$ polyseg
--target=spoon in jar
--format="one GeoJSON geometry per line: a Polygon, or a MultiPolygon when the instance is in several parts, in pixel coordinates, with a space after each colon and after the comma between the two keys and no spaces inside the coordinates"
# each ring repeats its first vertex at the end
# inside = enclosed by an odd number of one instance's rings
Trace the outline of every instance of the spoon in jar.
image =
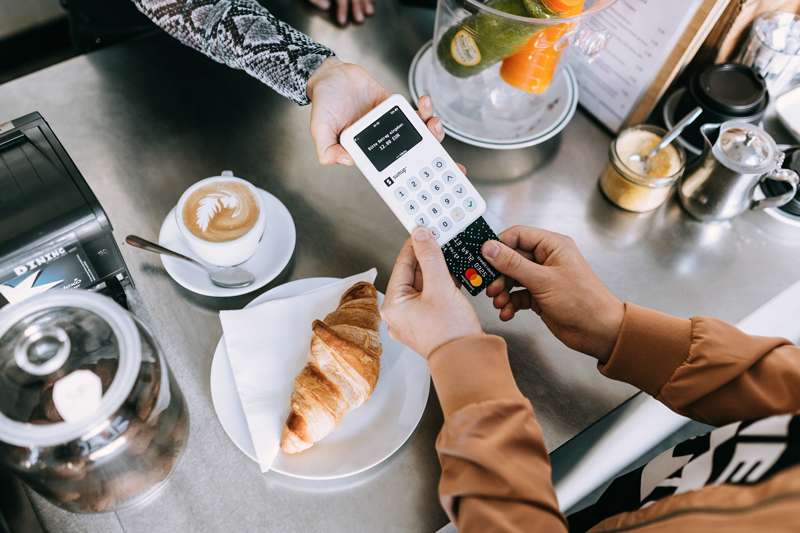
{"type": "Polygon", "coordinates": [[[684,130],[687,127],[697,119],[703,112],[702,108],[698,106],[677,123],[650,152],[643,156],[639,153],[635,153],[629,156],[629,160],[633,162],[644,162],[645,168],[647,169],[648,162],[659,152],[665,148],[677,138],[684,130]]]}
{"type": "Polygon", "coordinates": [[[128,235],[125,239],[126,243],[137,248],[147,251],[159,254],[167,255],[190,262],[203,269],[208,275],[212,283],[217,286],[224,288],[239,288],[251,285],[255,282],[255,276],[250,272],[240,267],[223,267],[218,269],[212,270],[196,260],[147,240],[135,235],[128,235]]]}

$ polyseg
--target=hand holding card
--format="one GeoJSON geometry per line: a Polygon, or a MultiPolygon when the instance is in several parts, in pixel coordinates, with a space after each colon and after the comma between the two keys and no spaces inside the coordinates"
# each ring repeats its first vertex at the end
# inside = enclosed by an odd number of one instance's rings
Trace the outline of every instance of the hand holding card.
{"type": "Polygon", "coordinates": [[[341,143],[370,183],[409,232],[418,227],[429,228],[434,240],[442,246],[448,267],[472,295],[478,295],[498,275],[479,253],[482,243],[498,238],[482,217],[486,209],[486,202],[464,174],[463,168],[453,160],[401,95],[392,95],[341,133],[341,143]]]}
{"type": "Polygon", "coordinates": [[[481,253],[481,248],[485,242],[499,239],[483,217],[479,217],[463,231],[442,246],[445,260],[450,271],[461,283],[471,295],[475,296],[481,292],[500,275],[486,260],[481,253]]]}
{"type": "Polygon", "coordinates": [[[454,283],[447,268],[442,251],[428,229],[418,228],[412,234],[412,239],[405,243],[397,259],[387,287],[386,296],[381,311],[391,336],[427,358],[438,347],[448,342],[462,337],[482,334],[482,329],[470,302],[454,283]],[[421,273],[421,280],[417,273],[418,268],[421,273]]]}

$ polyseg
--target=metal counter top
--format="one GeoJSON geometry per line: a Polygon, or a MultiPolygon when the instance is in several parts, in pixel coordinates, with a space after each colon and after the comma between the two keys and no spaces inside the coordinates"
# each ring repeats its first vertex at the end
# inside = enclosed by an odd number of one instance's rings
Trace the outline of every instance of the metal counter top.
{"type": "MultiPolygon", "coordinates": [[[[309,109],[297,107],[246,75],[217,64],[163,35],[145,38],[67,61],[0,87],[0,119],[11,119],[37,109],[48,120],[108,212],[119,242],[129,232],[155,239],[163,219],[188,184],[228,168],[279,197],[292,211],[299,232],[294,259],[272,286],[302,277],[345,276],[376,265],[379,289],[384,287],[397,252],[407,234],[355,168],[320,168],[308,132],[309,109]]],[[[190,406],[192,428],[184,458],[163,491],[147,505],[107,515],[74,515],[60,511],[33,495],[35,507],[48,530],[61,532],[392,531],[432,531],[447,522],[435,496],[439,472],[433,444],[443,419],[434,394],[417,431],[400,451],[376,469],[342,482],[304,484],[273,474],[265,475],[228,440],[214,414],[209,389],[211,358],[221,332],[217,311],[241,307],[261,291],[235,299],[212,299],[191,294],[169,279],[157,257],[122,245],[149,321],[164,349],[190,406]]],[[[531,177],[511,184],[477,184],[501,223],[537,225],[573,236],[602,279],[621,297],[679,315],[708,314],[735,321],[797,279],[800,232],[773,234],[777,223],[763,213],[750,213],[728,224],[704,225],[690,220],[674,201],[651,215],[636,215],[613,208],[600,194],[595,181],[607,159],[608,135],[579,111],[563,134],[557,154],[531,177]]],[[[632,395],[634,388],[602,378],[591,359],[561,346],[533,314],[502,324],[486,297],[474,300],[487,331],[505,336],[520,389],[533,401],[549,450],[557,447],[632,395]]],[[[344,59],[362,64],[391,89],[405,93],[407,70],[414,53],[431,36],[433,12],[383,2],[365,26],[339,29],[323,16],[284,0],[270,6],[288,21],[334,49],[344,59]]]]}

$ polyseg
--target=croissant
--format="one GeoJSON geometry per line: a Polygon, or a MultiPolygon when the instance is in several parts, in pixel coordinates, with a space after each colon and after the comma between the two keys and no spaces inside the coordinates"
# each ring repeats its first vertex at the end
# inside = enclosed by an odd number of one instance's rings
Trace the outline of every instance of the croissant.
{"type": "Polygon", "coordinates": [[[284,427],[281,440],[281,449],[287,453],[297,453],[307,449],[330,433],[346,413],[362,405],[371,395],[378,379],[382,349],[378,330],[380,323],[376,289],[371,283],[359,282],[348,289],[341,298],[338,308],[323,319],[313,321],[308,363],[295,379],[290,412],[284,427]]]}

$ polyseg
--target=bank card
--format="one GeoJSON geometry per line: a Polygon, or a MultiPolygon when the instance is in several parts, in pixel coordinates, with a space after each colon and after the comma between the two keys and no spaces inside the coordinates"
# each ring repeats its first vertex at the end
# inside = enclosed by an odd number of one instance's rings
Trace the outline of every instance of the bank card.
{"type": "Polygon", "coordinates": [[[479,217],[456,236],[442,246],[446,263],[450,271],[461,283],[472,296],[480,294],[490,283],[500,275],[481,255],[482,245],[489,240],[499,239],[483,217],[479,217]]]}

